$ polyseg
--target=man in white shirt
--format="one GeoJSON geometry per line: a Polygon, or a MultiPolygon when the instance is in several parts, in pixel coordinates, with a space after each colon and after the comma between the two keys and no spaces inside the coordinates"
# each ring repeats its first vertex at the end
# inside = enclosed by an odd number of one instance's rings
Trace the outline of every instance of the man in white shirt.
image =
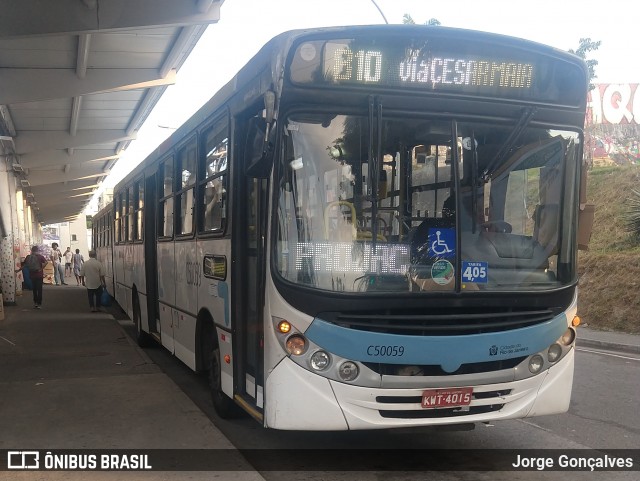
{"type": "Polygon", "coordinates": [[[106,286],[105,274],[105,270],[101,262],[96,259],[96,252],[92,250],[89,254],[90,259],[82,264],[80,271],[80,276],[83,285],[87,288],[88,296],[91,312],[99,312],[101,305],[101,298],[103,286],[106,286]]]}
{"type": "Polygon", "coordinates": [[[70,249],[70,247],[67,247],[67,249],[64,253],[63,256],[65,260],[65,277],[71,277],[73,273],[72,266],[73,257],[73,253],[70,249]]]}

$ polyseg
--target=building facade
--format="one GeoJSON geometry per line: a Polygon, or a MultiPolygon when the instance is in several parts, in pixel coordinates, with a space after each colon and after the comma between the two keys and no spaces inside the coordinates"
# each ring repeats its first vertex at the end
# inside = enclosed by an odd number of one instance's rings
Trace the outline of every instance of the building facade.
{"type": "Polygon", "coordinates": [[[3,147],[0,164],[0,287],[4,303],[9,304],[15,304],[16,296],[22,294],[22,272],[15,272],[20,269],[22,260],[29,253],[31,245],[42,243],[42,229],[37,220],[37,205],[32,199],[27,185],[23,183],[19,172],[15,172],[12,161],[14,156],[4,154],[4,147],[3,147]]]}

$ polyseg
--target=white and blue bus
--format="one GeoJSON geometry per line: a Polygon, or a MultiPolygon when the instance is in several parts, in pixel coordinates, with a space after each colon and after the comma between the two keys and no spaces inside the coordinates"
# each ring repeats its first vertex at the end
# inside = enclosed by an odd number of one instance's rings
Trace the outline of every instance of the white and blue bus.
{"type": "Polygon", "coordinates": [[[93,221],[104,233],[93,237],[111,246],[112,259],[115,298],[135,323],[140,344],[154,339],[194,370],[209,372],[213,403],[221,416],[231,416],[239,405],[267,428],[298,430],[349,430],[495,421],[564,412],[568,409],[573,381],[577,285],[577,238],[588,71],[582,59],[547,46],[499,35],[437,27],[399,25],[328,28],[287,32],[273,39],[216,95],[115,187],[113,204],[93,221]]]}

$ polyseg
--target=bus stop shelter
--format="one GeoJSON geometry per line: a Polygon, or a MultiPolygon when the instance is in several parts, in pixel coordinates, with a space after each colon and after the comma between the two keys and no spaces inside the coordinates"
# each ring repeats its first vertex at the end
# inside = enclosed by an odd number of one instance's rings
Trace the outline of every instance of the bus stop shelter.
{"type": "Polygon", "coordinates": [[[0,285],[5,303],[13,304],[20,287],[15,274],[19,262],[29,251],[29,245],[42,243],[42,225],[73,220],[85,208],[126,147],[136,138],[136,134],[168,86],[175,82],[176,74],[209,24],[219,22],[222,0],[0,0],[0,171],[0,285]]]}

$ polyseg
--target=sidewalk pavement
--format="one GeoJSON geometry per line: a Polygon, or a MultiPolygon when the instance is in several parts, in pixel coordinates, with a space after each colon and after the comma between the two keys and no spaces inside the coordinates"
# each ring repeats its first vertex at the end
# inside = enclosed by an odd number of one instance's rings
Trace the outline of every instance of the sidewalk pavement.
{"type": "Polygon", "coordinates": [[[579,326],[577,329],[577,346],[580,347],[618,351],[630,353],[640,354],[640,335],[629,334],[620,332],[600,331],[585,327],[579,326]]]}
{"type": "MultiPolygon", "coordinates": [[[[231,443],[178,387],[135,345],[111,314],[90,312],[85,288],[74,285],[44,287],[42,309],[34,310],[31,291],[26,291],[17,298],[17,306],[5,306],[5,320],[0,322],[0,450],[103,449],[215,449],[236,451],[231,443]]],[[[79,479],[208,479],[257,480],[264,479],[238,454],[234,471],[214,472],[68,472],[0,472],[0,479],[44,479],[48,480],[79,479]]]]}
{"type": "MultiPolygon", "coordinates": [[[[74,285],[60,286],[46,285],[44,289],[42,310],[33,309],[30,290],[17,298],[17,306],[5,306],[5,320],[0,322],[0,449],[93,449],[207,449],[236,450],[231,443],[175,384],[136,346],[113,316],[107,313],[90,313],[85,289],[74,285]]],[[[263,479],[241,456],[237,456],[238,464],[234,471],[216,472],[68,472],[0,472],[0,480],[38,480],[96,479],[103,480],[138,479],[150,480],[203,479],[258,480],[263,479]]],[[[635,353],[640,353],[640,336],[621,333],[597,331],[586,327],[578,327],[578,346],[635,353]]]]}

